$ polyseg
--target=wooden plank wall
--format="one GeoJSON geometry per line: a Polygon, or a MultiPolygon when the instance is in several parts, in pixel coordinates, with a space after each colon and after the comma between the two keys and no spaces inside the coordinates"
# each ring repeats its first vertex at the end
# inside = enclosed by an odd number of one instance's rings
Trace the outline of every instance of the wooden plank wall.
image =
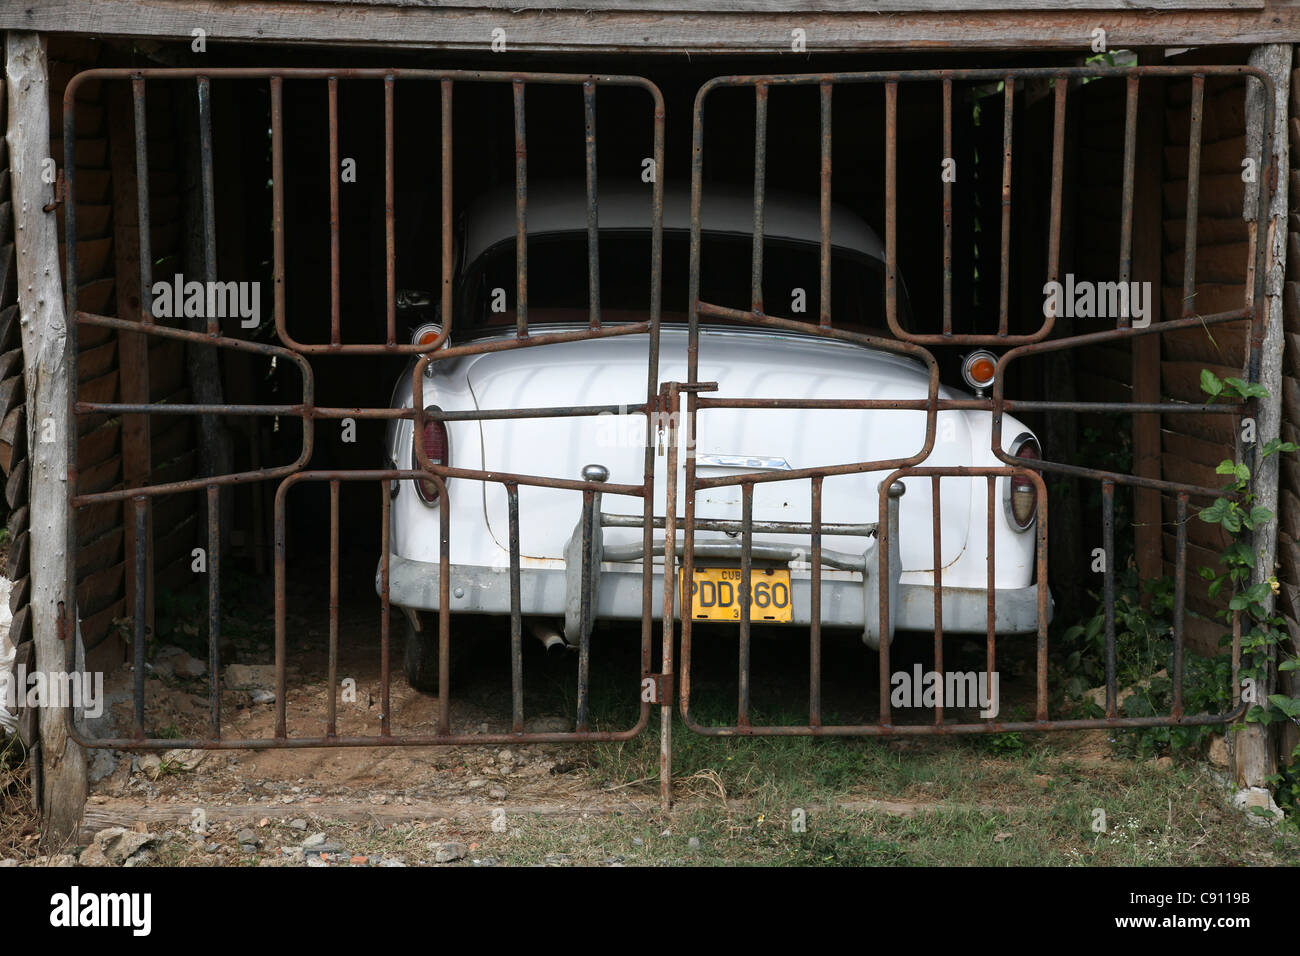
{"type": "MultiPolygon", "coordinates": [[[[1125,83],[1107,80],[1096,80],[1073,87],[1067,112],[1067,128],[1076,145],[1065,154],[1078,159],[1067,162],[1063,198],[1061,275],[1098,283],[1118,279],[1122,213],[1125,83]]],[[[1066,625],[1095,613],[1101,580],[1092,569],[1092,551],[1103,545],[1101,484],[1094,480],[1059,483],[1050,514],[1052,576],[1066,625]]],[[[1131,347],[1128,343],[1110,343],[1072,349],[1061,360],[1044,362],[1044,398],[1058,401],[1133,402],[1131,347]]],[[[1127,417],[1112,414],[1059,412],[1044,416],[1044,433],[1054,450],[1053,457],[1111,471],[1131,473],[1135,465],[1127,417]]],[[[1127,562],[1133,517],[1127,493],[1121,490],[1116,499],[1117,562],[1127,562]]],[[[1066,315],[1058,316],[1054,337],[1085,334],[1114,326],[1112,320],[1066,315]]]]}
{"type": "MultiPolygon", "coordinates": [[[[76,164],[78,308],[101,313],[111,307],[113,287],[111,220],[111,181],[108,162],[107,118],[99,83],[83,85],[76,101],[76,164]]],[[[113,631],[113,619],[123,616],[123,555],[121,504],[109,504],[82,509],[77,516],[77,591],[82,637],[88,652],[100,647],[113,631]]],[[[122,466],[120,419],[106,415],[78,417],[78,493],[91,493],[111,489],[119,484],[122,466]]],[[[87,401],[116,401],[119,397],[119,370],[116,335],[109,329],[78,329],[78,398],[87,401]]],[[[64,168],[63,120],[63,90],[73,75],[96,64],[101,46],[93,40],[51,37],[48,48],[50,74],[51,156],[64,168]]],[[[68,252],[64,238],[65,207],[58,208],[61,267],[65,267],[68,252]]]]}
{"type": "MultiPolygon", "coordinates": [[[[1107,80],[1091,82],[1079,88],[1077,124],[1087,133],[1081,137],[1076,222],[1077,238],[1072,268],[1077,277],[1096,281],[1115,281],[1118,277],[1119,245],[1122,223],[1122,170],[1124,143],[1125,83],[1107,80]]],[[[1128,343],[1111,343],[1080,348],[1076,373],[1077,392],[1082,400],[1101,402],[1128,402],[1132,400],[1132,379],[1128,343]]],[[[1103,440],[1114,434],[1114,415],[1079,415],[1080,428],[1094,429],[1103,440]]],[[[1074,322],[1074,335],[1102,329],[1102,319],[1081,319],[1074,322]]],[[[1113,452],[1120,452],[1119,442],[1105,442],[1113,452]]]]}
{"type": "MultiPolygon", "coordinates": [[[[77,101],[77,143],[76,154],[78,305],[83,311],[118,315],[113,200],[135,205],[134,184],[113,181],[109,135],[134,136],[131,128],[109,127],[106,85],[93,81],[80,86],[77,101]],[[130,196],[114,196],[114,189],[129,189],[130,196]]],[[[126,615],[126,590],[133,577],[125,559],[130,550],[123,538],[123,507],[116,502],[78,510],[78,598],[83,640],[90,651],[116,633],[113,621],[126,615]]],[[[179,273],[182,245],[181,157],[171,92],[164,84],[150,85],[147,119],[150,177],[151,236],[156,280],[179,273]]],[[[188,558],[197,524],[195,495],[156,498],[153,508],[155,582],[163,589],[189,583],[188,558]]],[[[78,492],[91,493],[124,487],[122,418],[97,415],[79,417],[78,492]]],[[[123,401],[118,334],[110,330],[87,327],[78,329],[78,398],[83,401],[123,401]]],[[[153,456],[149,463],[127,470],[149,475],[150,484],[194,476],[194,425],[186,418],[154,416],[150,424],[153,456]]],[[[50,38],[52,156],[63,166],[62,96],[70,77],[100,61],[101,45],[89,40],[56,36],[50,38]]],[[[149,401],[188,402],[184,346],[153,337],[148,343],[149,401]]],[[[122,650],[105,647],[105,663],[122,650]]],[[[60,208],[60,237],[62,241],[63,212],[60,208]]]]}
{"type": "MultiPolygon", "coordinates": [[[[1300,445],[1300,172],[1296,171],[1296,163],[1300,161],[1300,69],[1292,72],[1289,129],[1290,167],[1287,266],[1283,300],[1284,358],[1282,438],[1300,445]]],[[[1279,479],[1278,576],[1281,587],[1277,607],[1287,622],[1293,653],[1300,653],[1300,455],[1285,455],[1281,460],[1279,479]]],[[[1300,671],[1280,673],[1281,690],[1293,696],[1300,695],[1300,671]]],[[[1292,723],[1282,729],[1287,736],[1280,751],[1284,756],[1293,750],[1298,732],[1292,723]]]]}
{"type": "MultiPolygon", "coordinates": [[[[1247,225],[1242,218],[1244,188],[1241,162],[1245,154],[1245,95],[1244,79],[1207,79],[1203,122],[1194,313],[1207,314],[1241,307],[1245,300],[1248,257],[1247,225]]],[[[1077,274],[1102,281],[1116,279],[1121,202],[1124,101],[1124,85],[1099,82],[1084,86],[1079,115],[1088,133],[1080,162],[1080,205],[1095,212],[1078,218],[1077,274]]],[[[1160,161],[1160,317],[1167,319],[1182,315],[1183,252],[1188,190],[1187,176],[1191,81],[1179,79],[1151,89],[1144,82],[1141,96],[1157,95],[1164,128],[1160,161]]],[[[1246,323],[1161,334],[1158,384],[1162,401],[1204,402],[1199,372],[1206,367],[1221,376],[1240,375],[1245,362],[1246,323]]],[[[1234,426],[1228,417],[1205,415],[1163,415],[1160,424],[1159,461],[1161,478],[1216,488],[1224,483],[1214,466],[1234,454],[1234,426]]],[[[1220,602],[1210,601],[1197,568],[1217,565],[1217,554],[1227,543],[1220,529],[1195,519],[1196,501],[1188,525],[1188,602],[1187,639],[1201,653],[1215,653],[1225,628],[1213,618],[1220,602]]],[[[1077,374],[1079,395],[1095,401],[1133,401],[1134,369],[1131,344],[1092,347],[1080,350],[1077,374]]],[[[1089,460],[1089,464],[1116,468],[1142,451],[1117,432],[1104,432],[1111,416],[1079,416],[1080,428],[1096,429],[1104,438],[1089,451],[1094,456],[1114,456],[1110,463],[1089,460]]],[[[1162,499],[1159,544],[1166,576],[1174,573],[1177,503],[1168,495],[1162,499]]],[[[1091,482],[1084,494],[1091,499],[1097,483],[1091,482]]],[[[1138,539],[1148,532],[1136,527],[1138,539]]]]}
{"type": "MultiPolygon", "coordinates": [[[[1245,80],[1207,79],[1202,136],[1194,313],[1209,314],[1241,307],[1246,298],[1249,252],[1246,222],[1242,218],[1245,184],[1242,179],[1242,160],[1245,155],[1245,80]]],[[[1184,245],[1188,189],[1187,174],[1191,84],[1179,81],[1166,87],[1163,211],[1162,315],[1168,319],[1183,313],[1184,245]]],[[[1200,387],[1200,371],[1207,368],[1220,376],[1240,376],[1245,362],[1249,323],[1244,322],[1161,335],[1160,379],[1163,399],[1196,402],[1207,400],[1200,387]]],[[[1214,471],[1221,460],[1234,457],[1235,418],[1207,415],[1166,415],[1161,426],[1161,471],[1165,479],[1218,488],[1225,480],[1214,471]]],[[[1197,614],[1187,619],[1187,637],[1191,647],[1213,654],[1226,627],[1213,618],[1224,602],[1207,598],[1207,583],[1195,572],[1202,566],[1217,567],[1217,555],[1228,542],[1221,529],[1193,518],[1187,522],[1188,608],[1197,614]]],[[[1170,495],[1161,500],[1164,521],[1163,546],[1166,574],[1174,573],[1176,503],[1170,495]]]]}
{"type": "MultiPolygon", "coordinates": [[[[184,272],[185,211],[183,198],[185,161],[178,122],[185,113],[178,104],[182,86],[155,82],[148,85],[147,121],[150,179],[150,232],[154,263],[153,281],[171,281],[175,275],[184,272]]],[[[198,493],[157,497],[152,504],[153,546],[153,585],[161,591],[176,590],[192,583],[191,549],[196,545],[200,521],[198,493]]],[[[150,484],[158,484],[198,477],[196,421],[192,416],[154,416],[150,424],[150,484]]],[[[185,348],[182,342],[153,337],[148,342],[148,366],[149,402],[168,404],[192,402],[185,348]]],[[[185,318],[157,319],[160,324],[184,328],[185,318]]]]}

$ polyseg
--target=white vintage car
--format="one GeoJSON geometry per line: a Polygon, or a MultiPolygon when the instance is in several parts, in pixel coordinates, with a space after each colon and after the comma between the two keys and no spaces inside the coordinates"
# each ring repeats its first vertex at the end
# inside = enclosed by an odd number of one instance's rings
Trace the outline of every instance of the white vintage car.
{"type": "MultiPolygon", "coordinates": [[[[407,624],[406,672],[414,687],[436,689],[439,599],[440,508],[450,508],[451,612],[456,613],[510,614],[507,492],[500,482],[448,478],[445,501],[428,482],[398,481],[391,511],[390,596],[407,624]]],[[[466,355],[429,362],[423,384],[424,405],[446,411],[641,403],[646,400],[648,336],[639,333],[466,355]]],[[[995,552],[995,622],[999,634],[1028,633],[1037,629],[1035,485],[1026,479],[998,477],[992,543],[988,537],[986,478],[945,477],[941,488],[943,624],[945,632],[984,633],[987,619],[987,554],[995,552]]],[[[701,322],[698,380],[718,382],[717,396],[810,399],[925,398],[926,366],[905,356],[811,334],[701,322]]],[[[907,410],[701,409],[694,446],[699,477],[905,458],[921,450],[926,412],[907,410]]],[[[460,468],[563,478],[607,475],[609,484],[641,484],[644,468],[645,416],[607,416],[429,421],[424,444],[433,461],[460,468]]],[[[534,633],[551,645],[579,641],[581,492],[520,485],[521,610],[534,633]]],[[[529,187],[529,334],[583,328],[588,320],[586,205],[581,183],[529,187]]],[[[486,196],[468,209],[460,232],[452,344],[515,336],[515,209],[513,191],[486,196]]],[[[648,191],[600,189],[601,318],[606,325],[648,318],[650,242],[648,191]]],[[[764,297],[772,313],[817,321],[819,216],[816,199],[770,194],[766,203],[764,297]]],[[[743,308],[749,303],[752,203],[749,191],[706,188],[701,218],[701,301],[743,308]]],[[[877,235],[853,212],[836,206],[832,214],[832,309],[835,328],[883,333],[883,247],[877,235]]],[[[826,534],[823,540],[821,618],[823,626],[856,629],[872,647],[880,641],[878,558],[874,531],[857,527],[861,534],[826,534]]],[[[930,477],[904,479],[891,579],[893,630],[932,630],[934,572],[930,477]]],[[[634,620],[642,617],[642,500],[604,493],[599,510],[637,520],[595,530],[594,618],[634,620]]],[[[752,621],[798,626],[810,623],[809,536],[753,531],[755,582],[752,621]]],[[[660,382],[687,381],[688,196],[665,191],[660,382]]],[[[694,619],[735,620],[741,541],[734,530],[696,530],[694,619]]],[[[984,411],[943,411],[927,466],[1000,466],[990,449],[991,414],[984,411]]],[[[822,522],[868,526],[877,521],[878,489],[886,471],[825,477],[822,522]]],[[[752,511],[754,522],[810,522],[810,481],[756,483],[752,511]]],[[[696,500],[697,520],[741,518],[740,488],[701,489],[696,500]]],[[[394,421],[387,436],[389,467],[416,468],[412,421],[394,421]]],[[[1026,427],[1004,414],[1003,446],[1014,455],[1038,457],[1038,442],[1026,427]]],[[[977,392],[992,382],[994,356],[978,351],[964,358],[963,376],[977,392]]],[[[411,407],[413,360],[392,394],[394,407],[411,407]]],[[[666,455],[656,455],[656,516],[664,516],[666,455]]],[[[438,326],[422,325],[413,338],[430,342],[438,326]]],[[[662,576],[657,571],[654,614],[662,612],[662,576]]],[[[969,393],[941,386],[942,397],[969,398],[969,393]]],[[[684,477],[679,474],[677,513],[682,515],[684,477]]],[[[652,561],[662,566],[663,529],[652,561]]]]}

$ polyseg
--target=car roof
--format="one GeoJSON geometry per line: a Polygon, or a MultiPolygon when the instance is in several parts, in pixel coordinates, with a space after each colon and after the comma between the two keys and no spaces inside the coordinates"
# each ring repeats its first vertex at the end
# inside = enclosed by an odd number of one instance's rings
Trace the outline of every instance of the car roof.
{"type": "MultiPolygon", "coordinates": [[[[576,181],[539,182],[528,188],[526,216],[529,237],[586,231],[586,183],[576,181]]],[[[471,203],[466,212],[464,265],[472,264],[485,250],[516,236],[515,190],[511,187],[489,192],[471,203]]],[[[765,202],[764,235],[768,238],[820,243],[820,209],[818,197],[768,189],[765,202]]],[[[701,228],[705,234],[751,236],[753,231],[753,190],[730,185],[706,184],[702,190],[701,228]]],[[[603,230],[651,228],[651,185],[638,182],[601,185],[598,190],[599,226],[603,230]]],[[[882,241],[860,216],[840,203],[831,204],[831,244],[838,249],[855,252],[883,261],[884,251],[882,241]]],[[[690,230],[690,190],[665,186],[663,221],[665,231],[690,230]]]]}

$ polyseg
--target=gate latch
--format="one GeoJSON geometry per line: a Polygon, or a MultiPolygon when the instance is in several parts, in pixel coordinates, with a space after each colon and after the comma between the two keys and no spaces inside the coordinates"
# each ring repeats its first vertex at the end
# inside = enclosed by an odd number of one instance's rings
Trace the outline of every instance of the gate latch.
{"type": "Polygon", "coordinates": [[[659,704],[671,700],[673,691],[673,676],[656,673],[644,675],[641,682],[641,701],[646,703],[659,704]]]}
{"type": "Polygon", "coordinates": [[[67,187],[62,168],[56,171],[56,177],[54,185],[52,201],[43,207],[43,211],[48,212],[55,210],[58,206],[63,204],[66,198],[67,187]]]}

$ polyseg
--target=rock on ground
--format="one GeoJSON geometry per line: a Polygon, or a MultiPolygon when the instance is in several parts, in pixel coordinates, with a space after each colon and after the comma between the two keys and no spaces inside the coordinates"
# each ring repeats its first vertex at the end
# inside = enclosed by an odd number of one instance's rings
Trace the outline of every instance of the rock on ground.
{"type": "Polygon", "coordinates": [[[119,753],[115,751],[100,748],[93,751],[87,773],[89,783],[96,783],[112,775],[117,768],[119,753]]]}
{"type": "Polygon", "coordinates": [[[112,827],[101,830],[95,834],[91,844],[82,853],[79,861],[82,866],[122,866],[133,856],[145,848],[154,844],[157,838],[154,834],[136,832],[120,827],[112,827]]]}
{"type": "Polygon", "coordinates": [[[176,749],[167,751],[163,754],[162,761],[171,771],[191,771],[197,769],[209,754],[205,751],[192,749],[176,749]]]}
{"type": "Polygon", "coordinates": [[[1280,822],[1284,814],[1274,801],[1271,793],[1266,787],[1247,787],[1233,793],[1232,804],[1234,808],[1245,811],[1247,821],[1252,824],[1270,826],[1280,822]]]}
{"type": "Polygon", "coordinates": [[[199,678],[207,675],[207,663],[191,655],[181,648],[173,646],[165,646],[156,652],[152,667],[155,673],[164,676],[184,678],[199,678]]]}
{"type": "Polygon", "coordinates": [[[272,691],[275,687],[275,665],[261,665],[229,664],[225,670],[224,683],[229,688],[241,690],[255,690],[272,691]]]}
{"type": "Polygon", "coordinates": [[[540,716],[542,717],[531,718],[525,721],[525,732],[530,733],[566,733],[572,730],[572,723],[567,717],[555,716],[540,716]]]}
{"type": "Polygon", "coordinates": [[[155,780],[160,776],[162,765],[162,760],[156,753],[146,753],[139,756],[136,760],[136,765],[139,771],[150,778],[155,780]]]}
{"type": "Polygon", "coordinates": [[[449,863],[464,858],[468,852],[468,848],[465,844],[456,842],[440,844],[435,852],[435,862],[440,863],[449,863]]]}
{"type": "MultiPolygon", "coordinates": [[[[1117,709],[1122,713],[1123,707],[1128,698],[1139,690],[1145,691],[1150,685],[1152,678],[1167,678],[1167,671],[1163,669],[1158,671],[1150,678],[1145,679],[1132,686],[1118,688],[1116,697],[1117,709]]],[[[1106,705],[1106,688],[1104,685],[1084,692],[1083,699],[1090,700],[1103,710],[1106,705]]]]}

